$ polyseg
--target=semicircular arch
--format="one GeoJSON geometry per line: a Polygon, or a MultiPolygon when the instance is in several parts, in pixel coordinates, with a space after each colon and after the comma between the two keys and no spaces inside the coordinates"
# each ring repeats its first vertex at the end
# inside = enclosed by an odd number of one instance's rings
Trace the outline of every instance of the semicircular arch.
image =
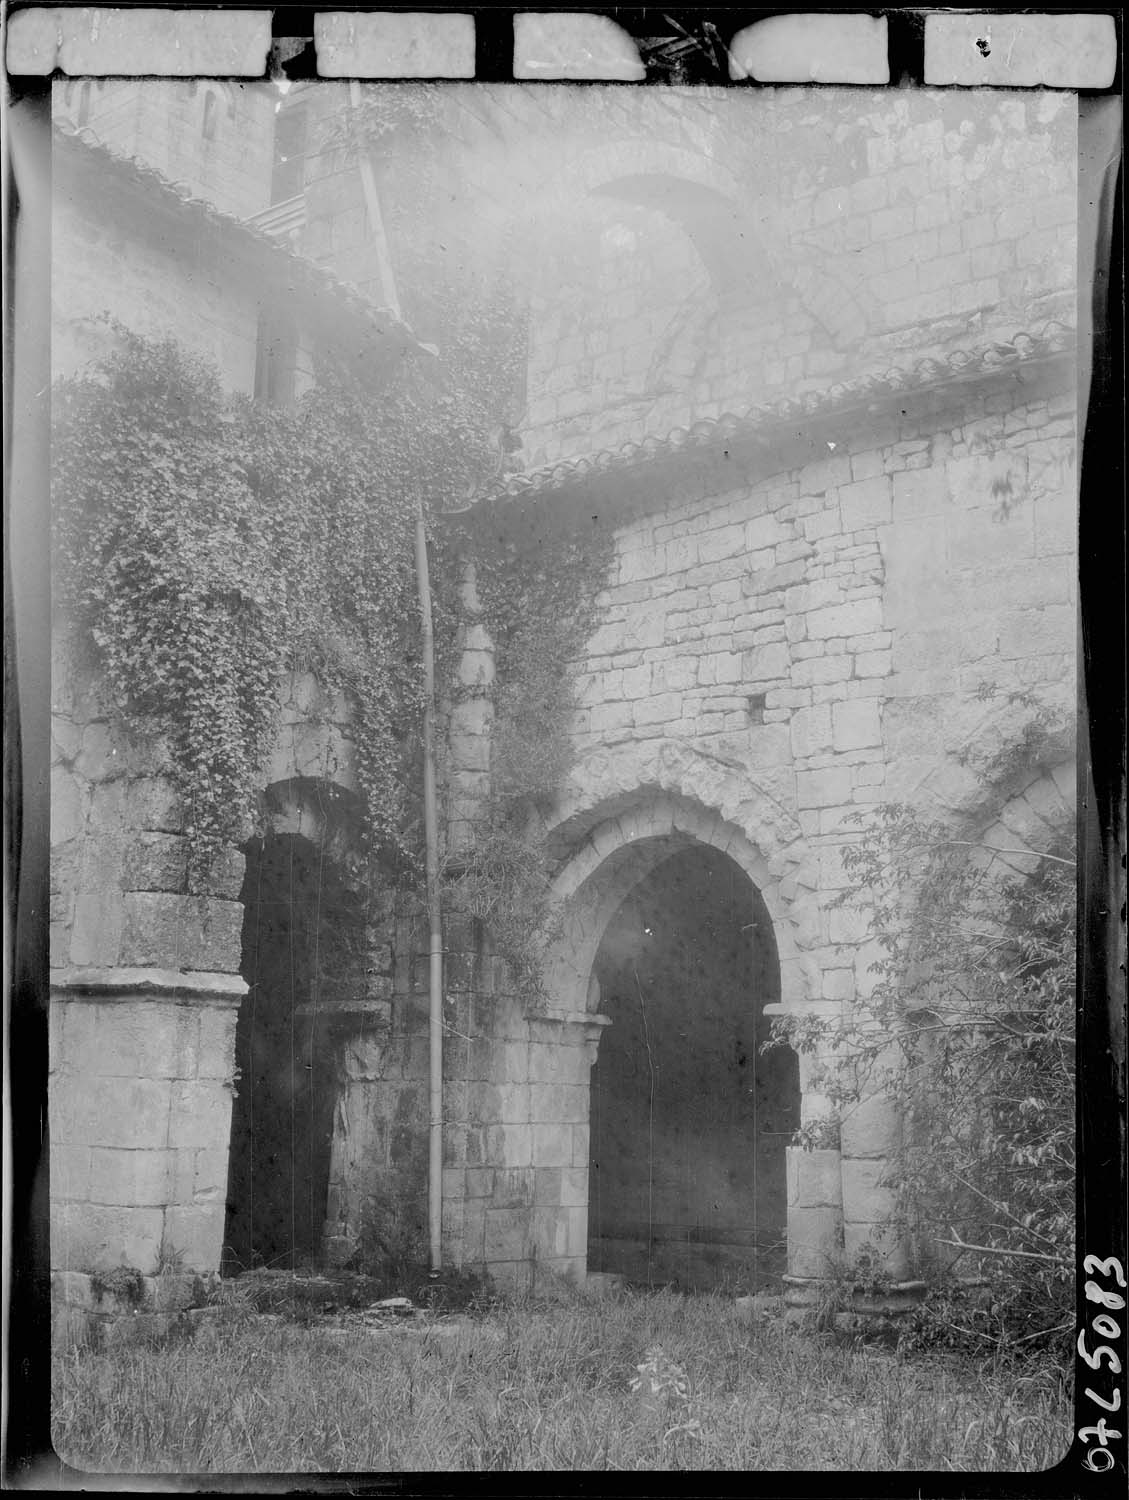
{"type": "Polygon", "coordinates": [[[550,887],[560,927],[546,954],[545,981],[554,1009],[576,1014],[589,1009],[589,982],[599,945],[611,919],[629,893],[661,863],[688,847],[705,846],[727,856],[748,878],[769,919],[780,966],[782,1006],[790,1008],[818,996],[817,976],[808,957],[800,951],[776,876],[759,846],[737,825],[703,803],[652,788],[623,804],[615,798],[555,826],[555,840],[565,851],[550,887]]]}

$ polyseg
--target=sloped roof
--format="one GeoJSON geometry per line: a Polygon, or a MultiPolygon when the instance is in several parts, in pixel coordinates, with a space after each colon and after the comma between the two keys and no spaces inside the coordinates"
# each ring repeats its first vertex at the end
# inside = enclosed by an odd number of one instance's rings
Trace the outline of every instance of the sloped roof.
{"type": "Polygon", "coordinates": [[[812,422],[883,409],[891,400],[955,384],[981,381],[1017,368],[1072,357],[1075,347],[1075,331],[1053,320],[1033,330],[1016,333],[1009,339],[952,351],[943,357],[921,358],[896,365],[879,374],[863,374],[852,380],[766,405],[757,404],[654,436],[508,476],[477,498],[478,504],[568,489],[595,478],[648,465],[685,453],[763,439],[812,422]]]}
{"type": "Polygon", "coordinates": [[[95,192],[106,182],[135,197],[149,215],[159,211],[181,223],[195,254],[208,235],[228,263],[240,262],[252,269],[265,287],[283,289],[321,313],[331,309],[343,324],[368,337],[384,339],[404,352],[421,348],[409,327],[389,309],[378,307],[322,267],[293,252],[284,242],[194,196],[185,184],[171,181],[151,164],[113,152],[88,128],[79,130],[58,120],[53,126],[53,167],[74,168],[76,186],[95,192]]]}

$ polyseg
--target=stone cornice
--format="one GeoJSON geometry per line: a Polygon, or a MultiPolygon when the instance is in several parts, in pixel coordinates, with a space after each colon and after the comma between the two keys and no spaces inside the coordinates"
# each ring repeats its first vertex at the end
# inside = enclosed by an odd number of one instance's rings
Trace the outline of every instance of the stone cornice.
{"type": "Polygon", "coordinates": [[[132,999],[141,994],[153,994],[177,1001],[202,1000],[237,1004],[249,989],[246,981],[240,975],[207,971],[186,971],[150,968],[94,968],[71,967],[51,970],[50,987],[53,996],[88,995],[107,1001],[132,999]]]}
{"type": "Polygon", "coordinates": [[[1077,365],[1075,330],[1053,320],[1033,330],[1017,333],[1005,341],[996,340],[934,356],[905,360],[880,373],[865,373],[848,382],[829,384],[825,389],[693,422],[661,437],[653,436],[506,477],[464,510],[577,489],[608,479],[646,473],[665,463],[706,460],[747,447],[769,455],[779,449],[780,461],[789,466],[805,461],[798,452],[788,455],[806,437],[815,447],[824,427],[842,429],[848,422],[854,431],[881,420],[909,398],[927,399],[949,390],[973,391],[1000,383],[1001,378],[1068,380],[1077,365]]]}

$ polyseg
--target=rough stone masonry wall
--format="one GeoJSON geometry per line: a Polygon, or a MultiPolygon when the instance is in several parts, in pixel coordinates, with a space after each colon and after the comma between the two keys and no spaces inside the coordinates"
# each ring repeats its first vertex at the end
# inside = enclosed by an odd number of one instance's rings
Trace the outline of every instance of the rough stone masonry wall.
{"type": "Polygon", "coordinates": [[[203,263],[194,246],[152,233],[137,206],[135,223],[121,223],[67,191],[54,195],[52,211],[52,376],[56,379],[75,374],[91,362],[105,358],[113,346],[113,331],[101,320],[109,315],[143,337],[161,339],[171,335],[189,352],[207,359],[217,368],[227,388],[250,394],[254,385],[258,320],[255,293],[203,263]]]}
{"type": "MultiPolygon", "coordinates": [[[[876,950],[863,913],[833,905],[847,881],[841,858],[856,825],[883,802],[901,799],[944,816],[968,809],[982,793],[975,774],[958,757],[971,745],[988,752],[1017,739],[1031,710],[1009,703],[1008,692],[1022,688],[1069,717],[1074,699],[1075,560],[1074,393],[1053,390],[1034,400],[1007,389],[890,423],[884,431],[849,434],[827,459],[715,496],[657,507],[617,531],[617,561],[577,683],[576,764],[561,803],[570,810],[595,806],[634,787],[658,786],[718,810],[767,855],[790,932],[812,975],[800,1003],[833,1014],[870,994],[876,950]]],[[[844,1246],[853,1253],[880,1233],[891,1202],[879,1179],[894,1123],[876,1106],[843,1135],[841,1164],[822,1152],[792,1165],[790,1218],[793,1271],[817,1275],[844,1246]]],[[[830,1113],[802,1067],[804,1120],[830,1113]]],[[[890,1269],[905,1270],[893,1247],[890,1269]]]]}
{"type": "Polygon", "coordinates": [[[150,1275],[165,1263],[200,1271],[217,1269],[223,1233],[236,1009],[245,986],[238,977],[243,857],[232,849],[218,862],[201,895],[186,895],[187,842],[184,815],[160,745],[128,743],[92,687],[93,673],[58,642],[53,670],[50,934],[52,977],[49,1103],[52,1181],[52,1257],[55,1268],[86,1273],[125,1265],[150,1275]]]}
{"type": "Polygon", "coordinates": [[[89,129],[99,140],[119,154],[142,159],[173,182],[183,184],[193,195],[236,217],[244,218],[268,206],[273,151],[275,106],[280,96],[272,84],[172,78],[160,80],[90,79],[88,118],[80,124],[79,113],[84,80],[55,80],[51,101],[54,118],[68,121],[73,127],[89,129]],[[205,110],[208,93],[215,97],[211,139],[204,133],[205,110]]]}
{"type": "MultiPolygon", "coordinates": [[[[967,342],[1004,339],[1051,318],[1073,325],[1075,315],[1076,113],[1072,96],[1050,94],[1010,100],[971,91],[892,93],[774,90],[683,105],[684,133],[671,134],[669,103],[641,104],[624,140],[614,137],[601,162],[608,193],[575,191],[565,210],[545,203],[532,335],[523,461],[528,467],[578,457],[764,402],[801,395],[967,342]],[[638,202],[615,194],[614,179],[651,175],[676,178],[638,202]],[[715,203],[693,196],[678,204],[687,187],[718,193],[715,203]],[[708,154],[694,135],[705,129],[704,114],[711,133],[708,154]]],[[[575,122],[562,138],[560,178],[584,152],[583,126],[575,122]]]]}

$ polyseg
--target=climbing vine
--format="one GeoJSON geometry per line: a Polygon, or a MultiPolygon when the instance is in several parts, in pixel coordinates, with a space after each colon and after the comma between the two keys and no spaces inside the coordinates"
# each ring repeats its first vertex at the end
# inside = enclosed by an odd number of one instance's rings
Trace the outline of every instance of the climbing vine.
{"type": "Polygon", "coordinates": [[[449,863],[446,882],[457,907],[484,922],[496,952],[508,961],[515,982],[524,995],[541,994],[543,949],[554,928],[548,887],[554,870],[541,813],[570,768],[574,753],[575,671],[594,623],[597,595],[605,584],[613,550],[609,529],[549,519],[541,512],[523,515],[515,510],[482,518],[457,541],[458,561],[473,560],[483,622],[495,646],[496,686],[493,696],[491,779],[492,794],[470,848],[449,863]]]}
{"type": "Polygon", "coordinates": [[[193,884],[200,882],[221,845],[246,839],[254,822],[256,786],[276,728],[280,674],[288,668],[309,669],[325,687],[344,689],[352,706],[357,766],[373,842],[413,867],[417,860],[418,733],[421,679],[413,539],[419,505],[429,517],[494,461],[483,412],[490,386],[482,380],[469,395],[457,367],[429,358],[426,369],[381,392],[329,365],[295,410],[285,411],[226,396],[215,371],[170,340],[151,341],[118,327],[114,351],[99,369],[56,385],[53,407],[53,523],[57,601],[97,648],[109,692],[134,732],[163,734],[188,811],[193,884]]]}
{"type": "MultiPolygon", "coordinates": [[[[893,1101],[906,1125],[885,1166],[885,1181],[898,1197],[900,1223],[917,1245],[918,1270],[929,1277],[935,1293],[922,1332],[983,1348],[984,1341],[1019,1339],[1030,1352],[1053,1343],[1073,1316],[1076,869],[1073,829],[1063,829],[1051,848],[1031,850],[1015,835],[1011,841],[1032,867],[1026,876],[1003,875],[978,853],[977,835],[903,805],[888,805],[842,856],[849,883],[842,904],[865,911],[876,947],[874,993],[840,1018],[778,1017],[773,1031],[812,1060],[813,1082],[846,1121],[876,1091],[893,1101]],[[952,1299],[973,1269],[990,1292],[991,1323],[952,1299]]],[[[1014,746],[995,756],[968,751],[963,758],[989,789],[1027,780],[1060,740],[1048,712],[1038,710],[1014,746]]],[[[835,1144],[817,1124],[801,1132],[799,1145],[835,1144]]]]}

